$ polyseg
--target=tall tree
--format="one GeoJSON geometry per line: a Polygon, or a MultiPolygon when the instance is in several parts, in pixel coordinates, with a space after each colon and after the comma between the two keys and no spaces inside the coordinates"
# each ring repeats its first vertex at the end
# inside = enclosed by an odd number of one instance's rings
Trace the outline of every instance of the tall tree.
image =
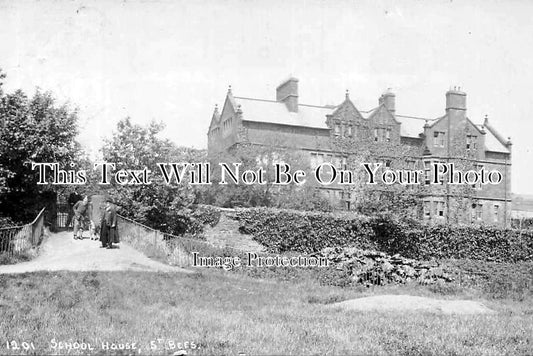
{"type": "MultiPolygon", "coordinates": [[[[32,169],[32,163],[41,162],[58,163],[62,169],[70,169],[70,163],[75,163],[81,151],[80,145],[76,142],[78,114],[66,105],[57,105],[51,93],[38,91],[30,99],[23,91],[18,90],[10,94],[5,94],[0,87],[0,193],[0,215],[10,216],[17,221],[27,221],[34,217],[39,208],[46,204],[45,200],[55,202],[56,187],[48,185],[38,185],[38,172],[32,169]]],[[[6,75],[0,74],[0,83],[6,75]]]]}
{"type": "Polygon", "coordinates": [[[122,209],[122,213],[150,226],[172,233],[183,233],[187,228],[186,217],[187,213],[195,202],[195,190],[188,184],[165,184],[159,171],[157,164],[168,162],[194,162],[203,160],[205,152],[189,148],[179,147],[168,140],[159,138],[158,134],[164,129],[164,125],[153,121],[146,127],[131,122],[130,118],[126,118],[119,121],[111,139],[106,140],[102,149],[103,156],[105,161],[116,165],[116,170],[122,169],[139,170],[146,168],[153,172],[150,185],[121,185],[114,182],[108,187],[108,194],[114,197],[117,203],[122,209]]]}

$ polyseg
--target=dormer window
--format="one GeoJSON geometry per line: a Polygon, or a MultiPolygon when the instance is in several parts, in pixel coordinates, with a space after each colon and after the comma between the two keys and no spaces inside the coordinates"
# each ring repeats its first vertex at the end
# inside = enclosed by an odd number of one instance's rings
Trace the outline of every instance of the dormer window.
{"type": "Polygon", "coordinates": [[[444,147],[445,137],[445,132],[434,131],[434,147],[444,147]]]}
{"type": "Polygon", "coordinates": [[[467,135],[466,138],[466,148],[467,150],[472,149],[476,149],[477,147],[477,136],[473,135],[467,135]]]}

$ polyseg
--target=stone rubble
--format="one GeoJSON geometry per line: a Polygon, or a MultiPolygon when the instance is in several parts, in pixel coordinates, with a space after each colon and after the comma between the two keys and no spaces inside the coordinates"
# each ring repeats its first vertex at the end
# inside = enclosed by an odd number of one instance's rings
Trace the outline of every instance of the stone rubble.
{"type": "Polygon", "coordinates": [[[392,256],[382,252],[371,250],[364,250],[356,248],[346,248],[337,247],[322,249],[322,255],[335,265],[337,269],[347,271],[352,277],[353,283],[362,283],[368,285],[400,284],[412,281],[417,281],[423,284],[431,284],[439,281],[450,282],[453,280],[446,272],[436,261],[424,262],[403,257],[398,254],[392,256]]]}

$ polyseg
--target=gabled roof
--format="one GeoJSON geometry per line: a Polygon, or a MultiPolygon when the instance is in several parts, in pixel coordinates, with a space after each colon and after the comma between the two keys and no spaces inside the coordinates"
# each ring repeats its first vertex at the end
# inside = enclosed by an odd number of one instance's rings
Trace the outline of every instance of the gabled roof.
{"type": "Polygon", "coordinates": [[[487,150],[495,152],[502,152],[509,153],[509,150],[507,145],[508,141],[504,139],[504,137],[493,128],[490,124],[487,117],[485,117],[484,125],[483,125],[486,130],[486,132],[491,134],[490,135],[493,137],[491,139],[492,145],[490,150],[487,146],[487,150]]]}
{"type": "Polygon", "coordinates": [[[328,129],[326,122],[326,115],[332,114],[336,107],[324,107],[301,104],[298,105],[298,112],[290,112],[287,107],[283,102],[239,97],[234,97],[236,104],[241,105],[242,115],[242,119],[247,121],[271,123],[295,126],[302,126],[314,128],[328,129]]]}
{"type": "Polygon", "coordinates": [[[208,132],[211,131],[211,130],[213,126],[214,125],[218,124],[220,120],[220,116],[221,116],[218,110],[218,106],[216,104],[215,107],[211,120],[208,132]]]}
{"type": "Polygon", "coordinates": [[[491,130],[485,130],[483,129],[487,127],[486,126],[477,124],[478,125],[475,125],[479,130],[485,132],[485,147],[486,151],[496,152],[503,153],[510,153],[509,149],[499,141],[497,137],[495,136],[491,130]]]}
{"type": "Polygon", "coordinates": [[[350,99],[347,92],[345,100],[342,104],[338,105],[335,109],[331,114],[333,115],[337,115],[340,110],[344,108],[342,107],[348,106],[352,108],[355,112],[356,116],[363,117],[363,116],[350,99]]]}
{"type": "MultiPolygon", "coordinates": [[[[233,96],[230,88],[222,112],[228,108],[236,111],[240,108],[242,112],[242,119],[246,121],[270,123],[284,125],[324,129],[329,129],[326,123],[327,115],[331,115],[346,103],[336,106],[317,106],[302,104],[298,104],[298,112],[290,112],[284,102],[233,96]]],[[[393,115],[394,120],[400,123],[400,137],[419,138],[424,131],[424,126],[427,122],[431,127],[446,117],[446,115],[433,119],[401,115],[393,115]]],[[[485,134],[485,149],[492,152],[511,153],[501,135],[499,134],[485,120],[485,125],[472,124],[476,129],[485,134]]],[[[359,111],[353,106],[363,119],[369,119],[381,112],[385,108],[381,105],[368,111],[359,111]]],[[[212,124],[220,120],[221,113],[215,111],[212,118],[212,124]]],[[[347,96],[347,101],[353,105],[347,96]]]]}
{"type": "Polygon", "coordinates": [[[380,105],[366,112],[365,111],[366,116],[362,116],[366,119],[370,119],[377,115],[382,113],[387,115],[395,122],[399,124],[401,123],[386,107],[384,104],[380,104],[380,105]]]}

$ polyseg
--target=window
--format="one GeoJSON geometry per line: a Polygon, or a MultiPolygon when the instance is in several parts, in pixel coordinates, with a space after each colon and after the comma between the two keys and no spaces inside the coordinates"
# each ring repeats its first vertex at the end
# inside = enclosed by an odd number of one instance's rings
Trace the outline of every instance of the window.
{"type": "Polygon", "coordinates": [[[347,128],[346,133],[347,131],[347,136],[350,137],[352,137],[353,133],[353,129],[351,125],[348,125],[347,128]]]}
{"type": "Polygon", "coordinates": [[[499,221],[499,206],[500,205],[496,204],[494,206],[494,221],[497,222],[499,221]]]}
{"type": "Polygon", "coordinates": [[[377,142],[390,142],[391,138],[391,129],[389,128],[374,128],[374,141],[377,142]]]}
{"type": "Polygon", "coordinates": [[[477,148],[477,136],[473,135],[467,135],[466,138],[466,149],[468,150],[477,148]]]}
{"type": "Polygon", "coordinates": [[[334,127],[334,132],[335,136],[339,136],[341,132],[341,125],[337,123],[336,123],[334,127]]]}
{"type": "Polygon", "coordinates": [[[431,216],[431,201],[424,201],[423,204],[423,211],[424,217],[425,219],[429,219],[431,216]]]}
{"type": "Polygon", "coordinates": [[[311,168],[314,169],[324,162],[324,155],[320,153],[315,152],[311,152],[311,168]]]}
{"type": "Polygon", "coordinates": [[[385,160],[385,166],[386,168],[390,168],[391,166],[392,161],[390,160],[385,160]]]}
{"type": "Polygon", "coordinates": [[[434,131],[434,147],[444,147],[445,137],[445,132],[434,131]]]}
{"type": "Polygon", "coordinates": [[[477,220],[482,220],[483,216],[483,205],[481,204],[477,204],[476,216],[477,220]]]}
{"type": "Polygon", "coordinates": [[[347,210],[351,210],[351,201],[347,200],[343,202],[346,204],[345,205],[345,209],[347,210]]]}
{"type": "MultiPolygon", "coordinates": [[[[472,183],[472,187],[476,190],[481,190],[482,188],[481,179],[479,179],[477,183],[473,184],[472,183]]],[[[476,164],[475,167],[476,170],[479,171],[484,168],[484,166],[480,164],[476,164]]]]}
{"type": "Polygon", "coordinates": [[[445,203],[442,201],[436,201],[434,202],[435,208],[435,216],[440,217],[444,217],[445,215],[445,203]]]}
{"type": "Polygon", "coordinates": [[[424,166],[424,178],[425,184],[430,184],[431,178],[431,161],[429,160],[427,160],[423,162],[424,166]]]}

